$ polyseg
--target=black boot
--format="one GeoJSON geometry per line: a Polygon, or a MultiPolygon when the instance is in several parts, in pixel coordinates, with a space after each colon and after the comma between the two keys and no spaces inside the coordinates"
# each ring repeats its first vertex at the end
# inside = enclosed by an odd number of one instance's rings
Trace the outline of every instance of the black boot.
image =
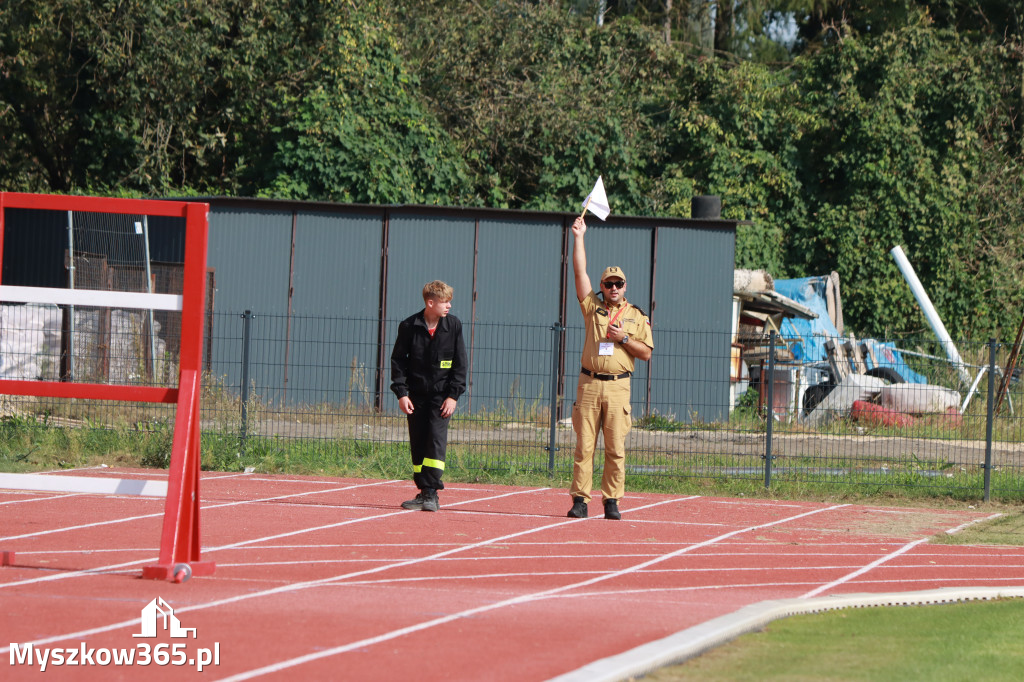
{"type": "Polygon", "coordinates": [[[423,510],[423,495],[420,491],[415,498],[410,500],[404,501],[401,505],[402,509],[413,510],[423,510]]]}
{"type": "Polygon", "coordinates": [[[617,500],[613,499],[606,499],[603,501],[605,513],[605,519],[620,520],[621,516],[617,504],[617,500]]]}
{"type": "Polygon", "coordinates": [[[440,507],[436,490],[432,489],[424,489],[422,492],[423,501],[422,506],[422,511],[437,512],[440,507]]]}
{"type": "Polygon", "coordinates": [[[587,518],[588,514],[588,510],[587,503],[584,497],[575,496],[573,499],[573,505],[567,516],[571,518],[587,518]]]}

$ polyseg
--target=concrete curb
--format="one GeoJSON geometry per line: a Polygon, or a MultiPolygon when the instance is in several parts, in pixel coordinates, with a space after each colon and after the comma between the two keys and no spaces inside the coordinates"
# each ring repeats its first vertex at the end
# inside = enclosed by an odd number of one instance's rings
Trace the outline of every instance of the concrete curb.
{"type": "Polygon", "coordinates": [[[552,679],[550,682],[620,682],[644,675],[664,666],[680,663],[747,633],[760,629],[772,621],[790,616],[838,609],[882,606],[935,604],[965,601],[1024,597],[1024,587],[981,587],[975,588],[945,588],[915,592],[870,594],[855,594],[803,599],[769,600],[750,605],[739,610],[617,655],[597,660],[578,669],[552,679]]]}

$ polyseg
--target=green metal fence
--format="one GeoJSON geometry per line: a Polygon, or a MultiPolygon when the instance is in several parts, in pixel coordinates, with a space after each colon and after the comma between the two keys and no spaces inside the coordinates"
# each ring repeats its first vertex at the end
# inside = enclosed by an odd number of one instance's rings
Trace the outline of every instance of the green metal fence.
{"type": "MultiPolygon", "coordinates": [[[[770,487],[781,481],[884,487],[918,487],[975,492],[985,498],[1019,498],[1024,492],[1024,449],[1020,414],[1024,402],[1011,344],[957,342],[963,365],[954,365],[930,339],[889,339],[881,348],[902,360],[898,369],[871,348],[846,358],[848,377],[835,362],[798,363],[786,360],[793,340],[770,336],[758,340],[746,359],[738,355],[730,334],[655,328],[653,360],[632,381],[634,426],[627,440],[628,475],[748,480],[770,487]]],[[[390,446],[401,451],[407,441],[405,422],[389,389],[389,356],[398,320],[279,316],[246,311],[213,315],[202,418],[203,442],[230,449],[240,469],[259,460],[258,453],[321,452],[326,459],[370,447],[390,446]]],[[[449,431],[449,468],[564,472],[571,471],[575,439],[569,420],[579,372],[582,326],[479,324],[465,326],[471,361],[470,384],[449,431]]],[[[10,415],[42,414],[66,426],[101,429],[126,420],[142,430],[174,422],[156,406],[64,405],[41,399],[23,402],[8,400],[3,408],[10,415]]],[[[11,365],[12,351],[8,348],[4,365],[11,365]]],[[[832,339],[839,347],[850,339],[832,339]]]]}

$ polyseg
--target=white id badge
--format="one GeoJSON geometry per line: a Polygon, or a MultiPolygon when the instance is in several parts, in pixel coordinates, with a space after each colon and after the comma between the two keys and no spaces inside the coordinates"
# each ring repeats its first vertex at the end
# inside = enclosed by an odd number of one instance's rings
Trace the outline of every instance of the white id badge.
{"type": "Polygon", "coordinates": [[[599,347],[599,355],[604,356],[609,356],[613,355],[613,351],[614,345],[612,342],[600,342],[599,347]]]}

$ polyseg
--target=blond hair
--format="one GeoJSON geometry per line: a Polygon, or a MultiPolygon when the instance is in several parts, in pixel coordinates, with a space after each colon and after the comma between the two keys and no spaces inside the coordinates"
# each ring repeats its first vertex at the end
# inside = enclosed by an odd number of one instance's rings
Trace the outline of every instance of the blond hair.
{"type": "Polygon", "coordinates": [[[452,287],[444,282],[439,280],[435,280],[426,284],[423,288],[422,294],[425,302],[429,298],[433,298],[438,301],[445,302],[452,300],[454,291],[452,287]]]}

